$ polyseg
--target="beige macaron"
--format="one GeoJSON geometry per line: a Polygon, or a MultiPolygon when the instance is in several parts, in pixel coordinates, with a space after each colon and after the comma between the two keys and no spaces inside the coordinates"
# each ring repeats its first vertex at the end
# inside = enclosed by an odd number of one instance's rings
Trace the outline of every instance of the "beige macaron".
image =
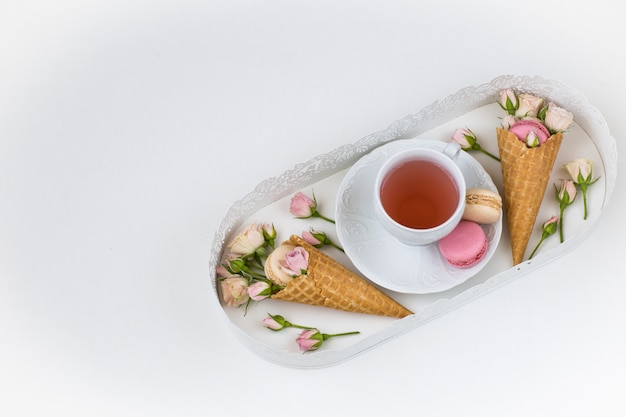
{"type": "Polygon", "coordinates": [[[466,190],[466,201],[464,213],[462,219],[471,221],[482,224],[490,224],[495,222],[500,218],[502,205],[502,199],[498,193],[487,189],[479,188],[470,188],[466,190]]]}
{"type": "Polygon", "coordinates": [[[289,252],[295,249],[294,245],[283,243],[276,248],[267,258],[264,267],[267,278],[275,284],[283,286],[287,285],[293,278],[293,275],[291,275],[285,270],[281,264],[289,252]]]}

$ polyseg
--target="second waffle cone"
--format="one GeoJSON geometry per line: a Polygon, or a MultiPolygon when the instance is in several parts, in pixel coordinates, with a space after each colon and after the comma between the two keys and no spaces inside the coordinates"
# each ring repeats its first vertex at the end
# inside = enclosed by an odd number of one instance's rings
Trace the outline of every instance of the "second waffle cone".
{"type": "Polygon", "coordinates": [[[533,148],[527,147],[525,143],[519,140],[516,135],[507,130],[497,128],[497,137],[503,178],[504,204],[511,243],[511,249],[514,266],[521,263],[534,227],[537,215],[546,191],[551,172],[562,141],[562,133],[557,133],[551,136],[543,145],[533,148]]]}

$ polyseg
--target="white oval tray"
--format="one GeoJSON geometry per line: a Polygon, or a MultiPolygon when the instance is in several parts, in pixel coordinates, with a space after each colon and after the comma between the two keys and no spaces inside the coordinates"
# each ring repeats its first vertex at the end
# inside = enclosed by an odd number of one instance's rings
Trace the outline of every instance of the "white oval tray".
{"type": "MultiPolygon", "coordinates": [[[[566,212],[565,242],[560,245],[557,234],[546,240],[535,257],[516,266],[512,265],[508,233],[504,226],[500,242],[492,259],[480,272],[460,285],[446,291],[432,294],[404,294],[383,290],[416,314],[400,319],[342,312],[331,309],[267,299],[250,305],[246,314],[243,308],[223,307],[224,317],[242,343],[262,358],[281,365],[302,368],[324,367],[342,362],[439,316],[500,286],[508,283],[570,251],[582,241],[601,217],[615,185],[617,168],[617,146],[601,113],[591,105],[582,93],[559,82],[535,77],[504,75],[484,84],[465,88],[391,124],[387,129],[373,133],[351,144],[344,145],[296,166],[282,175],[262,181],[252,192],[233,204],[216,231],[210,252],[209,271],[213,289],[212,300],[220,304],[215,271],[222,258],[224,246],[250,222],[274,223],[279,234],[278,241],[313,227],[324,231],[338,244],[337,235],[332,225],[320,219],[294,219],[289,213],[289,200],[295,192],[302,191],[309,195],[315,193],[321,213],[333,216],[338,188],[348,168],[376,147],[398,139],[419,138],[447,141],[456,127],[468,127],[478,135],[481,146],[497,155],[495,131],[503,112],[495,102],[498,92],[506,88],[513,88],[548,98],[574,114],[574,125],[566,134],[553,170],[549,187],[560,178],[568,177],[561,165],[575,158],[584,157],[594,161],[594,176],[601,179],[588,189],[589,218],[582,221],[582,199],[578,198],[566,212]],[[317,327],[324,333],[335,333],[358,330],[361,334],[330,339],[319,350],[302,354],[294,340],[298,333],[294,328],[273,332],[263,327],[261,321],[268,313],[284,315],[290,322],[317,327]]],[[[547,189],[526,257],[540,238],[542,223],[559,212],[553,191],[547,189]]],[[[483,154],[471,152],[492,178],[502,194],[500,165],[483,154]]],[[[327,253],[352,270],[359,272],[345,255],[333,248],[323,248],[327,253]]]]}

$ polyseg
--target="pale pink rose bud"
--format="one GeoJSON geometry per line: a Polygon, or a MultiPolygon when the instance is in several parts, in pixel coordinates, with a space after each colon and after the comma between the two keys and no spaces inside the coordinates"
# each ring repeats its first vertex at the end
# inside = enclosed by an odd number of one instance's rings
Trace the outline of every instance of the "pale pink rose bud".
{"type": "Polygon", "coordinates": [[[576,196],[577,190],[575,185],[573,181],[569,180],[561,180],[560,185],[557,192],[557,198],[561,204],[569,205],[573,202],[576,196]]]}
{"type": "Polygon", "coordinates": [[[573,181],[567,181],[566,187],[565,187],[571,199],[571,201],[573,201],[576,195],[577,191],[577,189],[573,181]]]}
{"type": "Polygon", "coordinates": [[[278,315],[268,315],[268,317],[264,318],[263,321],[263,325],[268,328],[272,330],[277,331],[282,330],[285,326],[285,320],[282,316],[278,315]]]}
{"type": "Polygon", "coordinates": [[[507,130],[517,122],[519,120],[513,115],[508,115],[502,118],[502,120],[501,125],[503,129],[507,130]]]}
{"type": "Polygon", "coordinates": [[[248,294],[251,299],[255,301],[260,301],[270,296],[271,294],[271,286],[267,282],[261,281],[257,281],[248,287],[248,294]]]}
{"type": "Polygon", "coordinates": [[[219,277],[227,277],[231,275],[233,275],[223,266],[221,265],[216,268],[216,275],[219,277]]]}
{"type": "Polygon", "coordinates": [[[308,265],[309,253],[303,248],[299,246],[286,254],[284,261],[281,266],[285,272],[289,273],[294,276],[299,276],[306,272],[308,265]]]}
{"type": "Polygon", "coordinates": [[[560,213],[560,225],[559,229],[560,233],[560,242],[563,243],[564,241],[564,225],[563,227],[564,219],[564,212],[566,208],[574,202],[576,195],[577,191],[576,186],[572,180],[560,180],[560,185],[557,189],[556,197],[559,203],[560,213]]]}
{"type": "Polygon", "coordinates": [[[242,255],[250,255],[265,244],[265,239],[262,225],[254,223],[247,225],[245,230],[228,244],[228,247],[232,253],[242,255]]]}
{"type": "Polygon", "coordinates": [[[549,138],[550,134],[546,127],[537,120],[533,119],[524,119],[517,122],[510,127],[509,131],[513,133],[523,142],[528,143],[528,138],[532,133],[531,140],[532,142],[536,137],[539,142],[539,145],[542,145],[549,138]]]}
{"type": "Polygon", "coordinates": [[[249,298],[247,290],[248,288],[248,282],[245,278],[238,276],[231,276],[220,281],[223,300],[228,307],[237,307],[247,302],[249,298]]]}
{"type": "Polygon", "coordinates": [[[316,238],[314,234],[308,231],[303,231],[302,233],[302,237],[305,241],[313,246],[316,246],[321,244],[322,242],[316,238]]]}
{"type": "Polygon", "coordinates": [[[301,192],[297,192],[292,198],[290,204],[290,212],[294,217],[301,218],[307,218],[313,216],[316,211],[317,204],[315,200],[308,197],[301,192]]]}
{"type": "Polygon", "coordinates": [[[324,341],[328,340],[329,338],[342,336],[358,334],[360,332],[356,331],[334,334],[328,334],[322,333],[316,329],[310,328],[305,328],[301,333],[296,340],[301,350],[305,352],[308,351],[312,351],[318,349],[322,345],[324,341]]]}
{"type": "Polygon", "coordinates": [[[262,225],[262,228],[265,240],[269,245],[272,248],[274,248],[275,242],[276,236],[277,238],[277,233],[275,228],[273,224],[270,224],[266,223],[262,225]]]}
{"type": "Polygon", "coordinates": [[[526,138],[526,144],[529,148],[533,148],[538,146],[540,145],[540,141],[538,136],[536,132],[534,131],[530,131],[532,132],[529,132],[526,138]]]}
{"type": "Polygon", "coordinates": [[[544,104],[544,100],[542,98],[538,97],[528,94],[523,94],[518,95],[519,102],[519,106],[515,112],[515,116],[519,118],[525,118],[530,117],[535,118],[538,114],[544,104]]]}
{"type": "Polygon", "coordinates": [[[500,93],[498,102],[502,109],[506,111],[510,115],[514,115],[516,110],[519,105],[518,98],[514,90],[509,88],[502,91],[500,93]]]}
{"type": "Polygon", "coordinates": [[[458,143],[462,149],[467,151],[472,149],[474,144],[476,143],[477,139],[476,135],[469,129],[465,128],[457,128],[453,133],[451,137],[451,141],[458,143]]]}
{"type": "Polygon", "coordinates": [[[570,127],[573,122],[573,114],[562,108],[557,106],[551,102],[548,106],[545,117],[545,123],[548,129],[552,132],[564,132],[570,127]]]}
{"type": "Polygon", "coordinates": [[[544,223],[542,227],[542,234],[540,240],[530,255],[529,259],[532,259],[535,254],[545,239],[552,235],[557,231],[560,218],[559,216],[554,216],[544,223]]]}
{"type": "Polygon", "coordinates": [[[554,216],[551,218],[543,224],[542,228],[542,232],[548,234],[546,235],[551,235],[555,233],[556,232],[559,219],[559,216],[554,216]]]}
{"type": "Polygon", "coordinates": [[[264,223],[262,226],[262,231],[263,229],[265,239],[268,240],[272,240],[276,238],[277,234],[277,233],[273,224],[264,223]]]}
{"type": "Polygon", "coordinates": [[[477,136],[468,128],[457,128],[453,133],[451,137],[451,142],[456,143],[466,152],[472,151],[479,151],[483,153],[496,160],[500,161],[500,159],[486,150],[482,148],[478,142],[477,136]]]}

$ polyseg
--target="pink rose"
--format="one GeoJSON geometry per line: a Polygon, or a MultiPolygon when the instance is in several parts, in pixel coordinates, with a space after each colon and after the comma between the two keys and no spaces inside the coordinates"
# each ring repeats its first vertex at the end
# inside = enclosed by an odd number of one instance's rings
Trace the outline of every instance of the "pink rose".
{"type": "Polygon", "coordinates": [[[539,112],[544,105],[544,101],[542,98],[538,97],[528,94],[518,94],[519,106],[515,112],[515,116],[519,118],[525,118],[529,117],[534,118],[538,116],[539,112]]]}
{"type": "Polygon", "coordinates": [[[550,134],[546,127],[538,121],[531,119],[525,119],[517,122],[512,126],[508,129],[517,136],[522,142],[527,143],[529,135],[531,135],[531,141],[534,141],[535,137],[538,141],[539,145],[543,145],[550,136],[550,134]]]}
{"type": "Polygon", "coordinates": [[[245,230],[228,244],[228,247],[232,253],[244,256],[252,254],[258,249],[264,245],[266,241],[265,239],[263,226],[259,224],[253,223],[247,226],[245,230]]]}
{"type": "Polygon", "coordinates": [[[255,301],[260,301],[270,296],[271,294],[271,285],[264,281],[257,281],[248,287],[247,291],[250,298],[255,301]]]}
{"type": "Polygon", "coordinates": [[[308,265],[309,253],[303,248],[298,246],[292,250],[287,253],[281,265],[284,271],[294,276],[299,276],[306,272],[308,265]]]}
{"type": "Polygon", "coordinates": [[[323,336],[318,330],[314,329],[304,329],[297,338],[296,341],[299,346],[300,350],[305,351],[303,352],[317,350],[322,344],[323,340],[323,336]]]}
{"type": "Polygon", "coordinates": [[[228,307],[237,307],[247,302],[249,298],[247,290],[248,288],[248,282],[245,278],[235,275],[234,275],[224,279],[220,282],[223,300],[228,307]]]}
{"type": "Polygon", "coordinates": [[[290,204],[290,213],[294,216],[298,218],[307,218],[313,216],[316,210],[317,204],[315,200],[308,197],[301,192],[297,192],[292,198],[290,204]]]}
{"type": "Polygon", "coordinates": [[[548,129],[552,132],[564,132],[570,127],[573,122],[573,114],[564,109],[557,106],[553,103],[549,103],[546,113],[545,118],[545,123],[548,129]]]}

